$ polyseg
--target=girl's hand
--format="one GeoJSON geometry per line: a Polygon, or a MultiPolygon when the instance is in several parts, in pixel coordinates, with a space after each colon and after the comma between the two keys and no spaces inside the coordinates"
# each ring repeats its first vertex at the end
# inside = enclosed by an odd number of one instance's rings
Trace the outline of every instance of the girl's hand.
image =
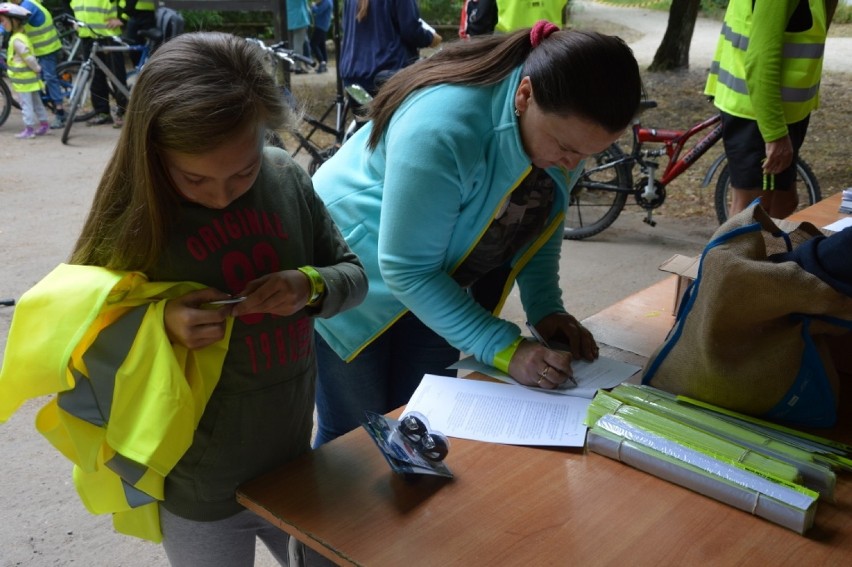
{"type": "Polygon", "coordinates": [[[252,313],[269,313],[284,316],[290,315],[304,308],[310,297],[310,282],[305,274],[297,270],[287,270],[269,274],[250,282],[240,294],[246,296],[246,300],[233,306],[232,315],[236,317],[252,313]]]}
{"type": "Polygon", "coordinates": [[[521,342],[511,359],[509,366],[509,374],[519,383],[529,386],[537,386],[543,389],[554,389],[566,382],[573,373],[571,367],[572,355],[566,351],[551,350],[539,343],[525,340],[521,342]]]}
{"type": "Polygon", "coordinates": [[[562,349],[569,350],[575,360],[583,359],[592,361],[598,358],[599,348],[590,331],[580,324],[576,318],[566,313],[554,313],[545,317],[535,325],[538,332],[548,343],[551,348],[558,350],[562,349]]]}
{"type": "Polygon", "coordinates": [[[171,342],[179,344],[190,349],[199,349],[221,340],[225,334],[225,321],[231,310],[231,306],[227,305],[217,309],[206,308],[202,305],[211,301],[227,299],[228,295],[212,288],[207,288],[188,293],[180,297],[169,300],[166,304],[164,315],[164,322],[167,334],[171,342]]]}

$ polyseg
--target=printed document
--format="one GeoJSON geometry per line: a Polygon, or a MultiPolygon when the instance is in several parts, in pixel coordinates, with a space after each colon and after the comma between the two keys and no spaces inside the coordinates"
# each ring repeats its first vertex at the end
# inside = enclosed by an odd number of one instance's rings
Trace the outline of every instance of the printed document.
{"type": "Polygon", "coordinates": [[[447,436],[489,442],[518,445],[582,447],[585,442],[586,427],[583,423],[591,399],[570,396],[556,396],[513,385],[470,379],[437,376],[426,374],[407,405],[403,415],[413,411],[421,412],[429,421],[429,428],[447,436]]]}
{"type": "Polygon", "coordinates": [[[507,374],[491,366],[481,363],[473,357],[467,357],[448,367],[449,369],[468,370],[478,372],[507,383],[518,385],[539,392],[589,398],[593,398],[598,389],[610,389],[621,384],[641,369],[639,366],[603,357],[598,358],[593,362],[582,360],[576,360],[572,362],[573,376],[578,383],[576,387],[568,381],[559,388],[551,390],[543,390],[537,387],[522,385],[507,374]]]}

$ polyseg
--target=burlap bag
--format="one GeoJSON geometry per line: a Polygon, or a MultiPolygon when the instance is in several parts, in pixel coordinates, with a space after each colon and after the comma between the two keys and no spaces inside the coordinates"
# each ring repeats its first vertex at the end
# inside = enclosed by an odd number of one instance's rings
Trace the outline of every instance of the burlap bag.
{"type": "Polygon", "coordinates": [[[817,427],[832,426],[836,418],[837,376],[824,340],[827,336],[848,332],[852,325],[852,298],[838,292],[795,262],[774,263],[767,257],[790,250],[821,233],[811,223],[774,222],[759,205],[749,208],[730,219],[718,229],[703,251],[697,278],[687,292],[672,330],[664,343],[649,360],[644,370],[642,383],[743,413],[817,427]]]}

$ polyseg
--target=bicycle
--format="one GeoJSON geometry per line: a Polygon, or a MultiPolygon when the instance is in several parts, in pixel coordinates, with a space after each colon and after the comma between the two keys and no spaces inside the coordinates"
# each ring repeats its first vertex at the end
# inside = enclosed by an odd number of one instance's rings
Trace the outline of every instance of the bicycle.
{"type": "MultiPolygon", "coordinates": [[[[119,36],[110,36],[98,35],[93,42],[88,58],[79,65],[79,71],[73,85],[69,106],[66,112],[66,119],[61,138],[62,144],[67,144],[71,129],[79,112],[88,102],[90,85],[94,75],[94,67],[99,69],[106,75],[108,86],[114,91],[120,92],[128,99],[130,95],[130,88],[120,81],[105,62],[100,58],[99,54],[140,52],[139,62],[132,70],[127,73],[127,85],[132,85],[134,76],[140,71],[147,59],[151,49],[151,45],[161,37],[161,31],[154,29],[140,31],[147,41],[141,45],[130,45],[119,36]],[[109,40],[116,45],[101,45],[101,40],[109,40]]],[[[75,25],[79,27],[87,26],[83,22],[72,20],[75,25]]],[[[72,65],[77,62],[66,62],[65,65],[72,65]]]]}
{"type": "MultiPolygon", "coordinates": [[[[5,79],[7,72],[6,57],[8,52],[4,49],[0,49],[0,126],[2,126],[8,118],[12,108],[20,109],[20,105],[13,95],[10,88],[5,79]]],[[[79,62],[64,62],[57,66],[57,74],[64,101],[63,105],[69,101],[73,85],[79,66],[79,62]]],[[[42,89],[40,96],[46,109],[55,112],[56,106],[54,102],[49,96],[46,90],[42,89]]]]}
{"type": "MultiPolygon", "coordinates": [[[[372,98],[361,86],[354,85],[344,88],[338,75],[337,82],[337,94],[335,100],[319,118],[300,111],[300,122],[308,128],[306,134],[296,127],[287,131],[299,144],[289,153],[294,157],[304,149],[311,157],[307,170],[312,176],[323,162],[331,157],[337,150],[365,122],[355,111],[369,102],[372,98]],[[320,145],[314,141],[314,137],[319,131],[334,139],[329,145],[320,145]],[[334,126],[330,126],[326,121],[333,110],[335,114],[334,126]]],[[[315,66],[315,62],[311,59],[288,49],[284,41],[267,46],[262,40],[247,37],[246,40],[258,45],[268,54],[272,68],[271,73],[278,79],[281,65],[287,65],[283,70],[288,73],[295,67],[296,61],[301,61],[310,66],[315,66]]],[[[299,110],[297,101],[287,86],[279,83],[282,95],[290,107],[299,110]]],[[[284,143],[277,134],[272,134],[269,142],[287,150],[284,143]]]]}
{"type": "MultiPolygon", "coordinates": [[[[586,169],[571,191],[564,232],[564,239],[581,240],[598,234],[613,224],[626,205],[628,196],[633,196],[638,206],[648,212],[643,221],[653,227],[657,224],[653,219],[653,212],[665,202],[667,185],[690,167],[722,138],[721,115],[717,114],[684,130],[674,130],[643,127],[637,115],[632,126],[632,144],[630,153],[625,153],[618,141],[602,152],[587,159],[586,169]],[[656,175],[659,164],[652,159],[667,156],[668,161],[659,180],[656,175]],[[708,133],[700,139],[684,154],[687,142],[699,133],[709,129],[708,133]],[[642,177],[634,184],[633,171],[637,164],[642,177]],[[663,144],[649,149],[644,148],[646,143],[663,144]]],[[[721,224],[727,220],[732,193],[725,153],[714,159],[703,179],[701,187],[707,187],[718,171],[714,197],[714,203],[717,219],[721,224]]],[[[796,162],[799,210],[822,199],[819,184],[810,166],[800,158],[796,162]]],[[[641,102],[639,114],[658,105],[654,100],[641,102]]]]}

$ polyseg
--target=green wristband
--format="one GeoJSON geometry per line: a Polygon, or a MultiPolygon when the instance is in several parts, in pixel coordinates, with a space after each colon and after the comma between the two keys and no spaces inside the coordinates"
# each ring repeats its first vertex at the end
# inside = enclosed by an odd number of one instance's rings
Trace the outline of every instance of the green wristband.
{"type": "Polygon", "coordinates": [[[310,284],[310,293],[308,302],[305,304],[308,306],[316,306],[321,300],[325,292],[325,286],[324,281],[320,273],[313,266],[304,266],[297,269],[307,276],[310,284]]]}
{"type": "Polygon", "coordinates": [[[521,335],[517,339],[504,349],[495,355],[492,365],[499,370],[503,372],[508,373],[510,361],[519,346],[524,339],[521,335]]]}

